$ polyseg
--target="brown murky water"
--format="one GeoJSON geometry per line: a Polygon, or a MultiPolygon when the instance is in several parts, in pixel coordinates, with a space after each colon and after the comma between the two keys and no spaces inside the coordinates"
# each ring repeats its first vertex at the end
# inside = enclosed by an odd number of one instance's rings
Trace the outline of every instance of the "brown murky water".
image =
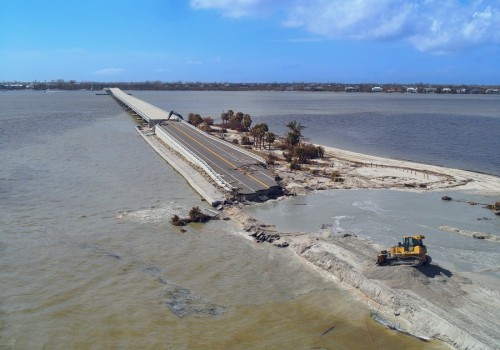
{"type": "Polygon", "coordinates": [[[53,94],[31,93],[1,95],[0,121],[10,120],[9,134],[2,134],[0,160],[0,349],[111,349],[115,348],[168,349],[411,349],[445,348],[440,344],[426,343],[387,329],[372,320],[363,302],[355,299],[315,271],[300,264],[288,251],[259,246],[235,234],[235,228],[229,223],[221,221],[202,226],[192,225],[184,234],[167,222],[173,213],[184,214],[193,206],[204,204],[183,179],[158,157],[133,130],[133,120],[110,98],[82,92],[53,94]]]}

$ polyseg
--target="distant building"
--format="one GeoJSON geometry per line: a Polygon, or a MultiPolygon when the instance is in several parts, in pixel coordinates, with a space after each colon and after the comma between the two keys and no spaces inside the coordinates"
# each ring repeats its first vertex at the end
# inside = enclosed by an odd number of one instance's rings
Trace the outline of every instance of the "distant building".
{"type": "Polygon", "coordinates": [[[358,89],[360,88],[356,87],[348,86],[350,87],[345,87],[345,92],[357,92],[360,90],[358,89]]]}
{"type": "Polygon", "coordinates": [[[0,84],[0,89],[15,90],[23,89],[27,88],[26,85],[14,83],[12,84],[8,83],[6,84],[0,84]]]}
{"type": "Polygon", "coordinates": [[[499,90],[497,89],[488,89],[484,92],[487,94],[499,94],[499,90]]]}
{"type": "Polygon", "coordinates": [[[374,92],[382,92],[383,90],[383,88],[381,87],[375,86],[377,87],[372,87],[371,91],[374,92]]]}
{"type": "Polygon", "coordinates": [[[429,88],[424,88],[424,92],[427,93],[434,93],[438,90],[436,88],[428,87],[429,88]]]}
{"type": "Polygon", "coordinates": [[[418,91],[416,87],[407,87],[406,92],[409,93],[417,93],[418,91]]]}
{"type": "Polygon", "coordinates": [[[441,92],[444,94],[448,94],[452,92],[451,88],[442,88],[441,92]]]}

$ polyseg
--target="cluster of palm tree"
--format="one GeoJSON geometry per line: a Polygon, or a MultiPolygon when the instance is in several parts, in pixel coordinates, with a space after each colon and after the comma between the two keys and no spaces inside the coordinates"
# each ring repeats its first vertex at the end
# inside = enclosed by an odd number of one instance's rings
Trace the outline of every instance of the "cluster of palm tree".
{"type": "Polygon", "coordinates": [[[324,157],[325,151],[323,147],[303,142],[305,137],[302,135],[302,131],[306,127],[295,120],[289,122],[286,126],[290,131],[287,134],[285,140],[285,145],[288,152],[284,152],[283,155],[288,162],[296,164],[302,164],[306,163],[311,159],[324,157]]]}
{"type": "Polygon", "coordinates": [[[251,115],[240,112],[235,113],[233,110],[229,110],[226,112],[221,112],[221,118],[222,122],[221,126],[225,128],[232,129],[238,131],[248,131],[252,123],[251,115]]]}
{"type": "MultiPolygon", "coordinates": [[[[311,159],[324,157],[325,152],[323,147],[304,142],[304,137],[301,132],[307,127],[294,120],[289,122],[286,126],[289,130],[281,147],[287,151],[282,154],[289,163],[302,164],[306,163],[311,159]]],[[[269,131],[269,126],[265,123],[258,123],[251,128],[252,120],[250,115],[239,112],[235,113],[232,109],[222,113],[221,112],[222,128],[232,129],[241,132],[247,132],[253,139],[253,145],[262,149],[267,144],[270,151],[271,145],[277,140],[277,135],[269,131]]],[[[204,123],[209,128],[214,122],[213,118],[209,117],[203,118],[198,114],[190,113],[188,116],[188,122],[196,126],[199,126],[204,123]]],[[[242,136],[242,144],[252,144],[248,136],[242,136]]]]}
{"type": "Polygon", "coordinates": [[[249,134],[254,137],[254,145],[262,149],[267,142],[270,151],[271,148],[271,144],[276,140],[276,135],[272,132],[269,131],[269,126],[265,123],[259,123],[250,129],[249,134]]]}

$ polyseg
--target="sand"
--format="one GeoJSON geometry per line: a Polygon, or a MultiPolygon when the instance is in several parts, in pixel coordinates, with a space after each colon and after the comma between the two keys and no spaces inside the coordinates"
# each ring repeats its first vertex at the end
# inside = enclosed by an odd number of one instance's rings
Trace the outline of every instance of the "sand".
{"type": "MultiPolygon", "coordinates": [[[[289,171],[289,165],[282,160],[278,161],[275,169],[283,179],[284,187],[294,194],[305,194],[313,190],[356,188],[379,189],[377,188],[410,190],[417,191],[467,190],[473,193],[493,196],[500,195],[500,177],[468,171],[386,158],[378,157],[322,146],[325,150],[325,157],[305,165],[306,171],[289,171]],[[336,182],[330,178],[333,171],[337,171],[344,182],[336,182]]],[[[281,156],[282,151],[272,150],[275,155],[281,156]]]]}
{"type": "Polygon", "coordinates": [[[371,308],[374,318],[389,326],[422,339],[438,339],[457,349],[496,349],[500,343],[500,288],[491,288],[433,263],[418,268],[403,266],[379,266],[375,264],[377,253],[384,247],[349,234],[332,234],[329,230],[305,233],[291,233],[277,232],[275,227],[260,222],[248,215],[243,208],[231,207],[224,209],[224,215],[233,219],[240,227],[246,236],[256,232],[280,235],[280,240],[275,242],[289,242],[289,248],[278,248],[273,244],[260,242],[259,246],[267,245],[267,249],[288,249],[291,256],[305,264],[314,266],[325,278],[332,279],[371,308]]]}
{"type": "MultiPolygon", "coordinates": [[[[385,247],[349,234],[335,235],[328,230],[308,233],[291,233],[277,232],[274,227],[259,222],[245,213],[243,206],[224,209],[224,214],[236,221],[246,235],[256,232],[279,234],[282,242],[288,241],[291,256],[308,265],[312,265],[326,278],[332,279],[371,307],[374,317],[389,326],[423,339],[438,339],[457,349],[497,349],[500,343],[500,282],[496,279],[481,284],[476,277],[473,281],[467,275],[448,270],[434,263],[419,268],[403,266],[377,266],[375,262],[377,253],[385,247]]],[[[304,171],[290,171],[286,162],[278,161],[275,168],[289,194],[306,194],[312,191],[345,188],[379,188],[412,191],[444,191],[466,190],[472,193],[493,196],[500,195],[500,177],[467,171],[371,156],[323,146],[325,150],[325,158],[308,165],[304,171]],[[338,171],[344,182],[335,182],[331,177],[332,171],[338,171]]],[[[466,232],[458,228],[443,227],[442,229],[473,237],[478,232],[466,232]]],[[[482,237],[498,245],[497,237],[482,237]]],[[[260,243],[268,245],[269,249],[280,249],[269,243],[260,243]]],[[[280,155],[282,151],[274,150],[275,155],[280,155]]]]}

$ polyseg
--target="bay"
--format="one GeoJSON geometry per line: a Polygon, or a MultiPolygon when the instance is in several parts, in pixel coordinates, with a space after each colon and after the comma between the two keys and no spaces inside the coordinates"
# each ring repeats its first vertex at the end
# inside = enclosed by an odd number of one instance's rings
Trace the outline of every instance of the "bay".
{"type": "MultiPolygon", "coordinates": [[[[89,92],[71,92],[49,93],[25,91],[0,93],[0,347],[5,348],[34,349],[101,348],[230,349],[293,348],[368,348],[373,340],[379,348],[425,348],[419,341],[387,330],[372,320],[363,300],[354,297],[314,270],[298,262],[289,251],[258,247],[230,223],[221,221],[202,226],[192,224],[184,233],[168,223],[171,214],[185,215],[191,207],[205,204],[186,182],[147,145],[134,130],[135,121],[110,98],[89,92]],[[334,326],[334,330],[324,336],[320,335],[334,326]]],[[[323,119],[326,107],[319,108],[319,100],[331,100],[327,94],[229,93],[133,92],[137,96],[168,110],[216,115],[228,107],[250,113],[255,121],[267,121],[278,130],[288,118],[302,116],[323,119]]],[[[314,123],[309,123],[307,131],[315,142],[324,143],[320,131],[316,136],[314,123]]],[[[485,111],[477,117],[488,120],[486,129],[494,128],[496,119],[485,111]]],[[[496,107],[496,99],[484,104],[496,107]]],[[[424,345],[439,348],[439,344],[424,345]]]]}

